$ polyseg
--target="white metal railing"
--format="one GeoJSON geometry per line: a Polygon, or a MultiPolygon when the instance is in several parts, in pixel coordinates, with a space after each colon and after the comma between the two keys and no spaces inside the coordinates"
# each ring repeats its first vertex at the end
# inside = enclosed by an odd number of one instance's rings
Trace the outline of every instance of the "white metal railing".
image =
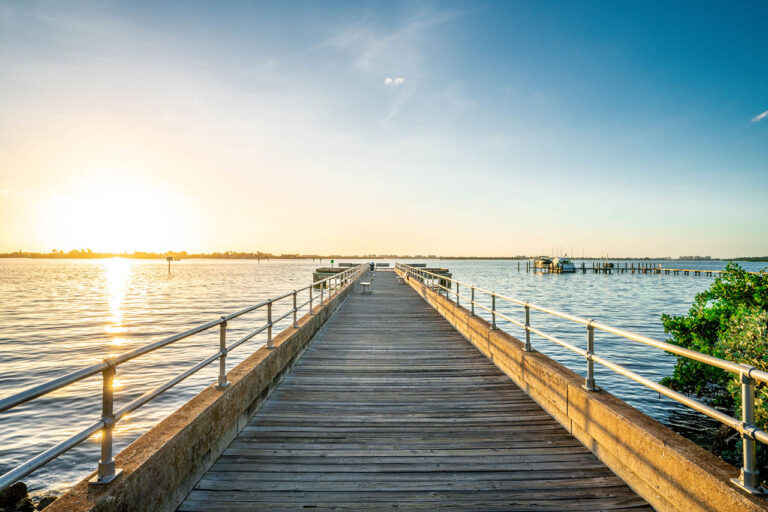
{"type": "Polygon", "coordinates": [[[755,427],[755,381],[768,383],[768,373],[750,366],[721,359],[594,321],[554,310],[502,295],[426,270],[397,263],[396,268],[404,277],[414,279],[424,287],[445,293],[446,298],[455,297],[455,304],[460,307],[462,298],[470,305],[470,315],[475,316],[476,306],[490,314],[491,329],[497,329],[497,317],[507,321],[525,331],[524,351],[531,351],[531,333],[583,356],[588,364],[584,388],[590,391],[596,391],[594,375],[594,361],[623,376],[629,378],[738,431],[743,438],[743,465],[738,479],[732,479],[733,483],[752,494],[762,494],[756,459],[756,440],[768,445],[768,433],[755,427]],[[644,377],[623,366],[612,362],[596,354],[594,342],[595,330],[607,332],[629,340],[661,349],[673,354],[687,358],[740,375],[742,391],[742,419],[737,419],[707,405],[644,377]],[[530,317],[531,309],[557,317],[586,326],[587,350],[583,349],[531,326],[530,317]],[[518,321],[498,311],[496,307],[498,299],[524,308],[524,321],[518,321]],[[479,292],[490,297],[491,307],[476,301],[474,295],[479,292]],[[469,297],[460,293],[462,288],[470,291],[469,297]]]}
{"type": "Polygon", "coordinates": [[[105,359],[103,362],[86,367],[4,398],[0,399],[0,413],[97,374],[102,373],[102,417],[76,434],[28,460],[0,477],[0,492],[42,466],[83,442],[97,432],[101,431],[101,459],[98,464],[97,476],[90,482],[94,484],[107,484],[119,475],[113,456],[112,432],[117,422],[131,412],[139,408],[218,359],[219,363],[219,373],[216,388],[222,390],[229,386],[226,373],[226,357],[229,352],[266,330],[266,348],[273,349],[272,326],[292,315],[292,328],[298,328],[298,312],[307,306],[309,315],[313,314],[313,306],[316,301],[320,306],[354,282],[365,272],[367,265],[361,264],[304,287],[267,300],[180,333],[143,346],[129,352],[105,359]],[[172,379],[138,397],[116,411],[113,407],[114,392],[113,384],[118,365],[207,330],[219,325],[219,344],[218,351],[172,379]],[[228,322],[248,313],[266,307],[266,323],[228,346],[226,336],[228,322]],[[273,319],[273,304],[292,297],[292,307],[279,317],[273,319]],[[307,292],[309,299],[299,305],[298,295],[307,292]],[[314,295],[313,288],[319,288],[319,298],[314,295]]]}

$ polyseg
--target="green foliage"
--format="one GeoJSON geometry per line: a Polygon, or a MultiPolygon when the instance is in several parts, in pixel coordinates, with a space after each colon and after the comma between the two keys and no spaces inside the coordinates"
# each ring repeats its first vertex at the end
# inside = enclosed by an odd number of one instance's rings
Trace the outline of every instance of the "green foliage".
{"type": "MultiPolygon", "coordinates": [[[[730,263],[709,289],[697,295],[687,316],[672,317],[664,314],[662,319],[666,332],[672,334],[671,343],[717,357],[768,371],[768,274],[750,274],[734,263],[730,263]]],[[[738,418],[741,414],[741,384],[738,376],[679,356],[673,376],[662,380],[663,384],[682,392],[695,394],[712,404],[729,410],[738,418]]],[[[730,463],[740,466],[741,446],[738,435],[732,430],[724,427],[720,431],[712,447],[714,451],[730,463]]],[[[755,397],[755,424],[764,431],[768,425],[768,385],[757,383],[755,397]]],[[[758,443],[758,469],[763,480],[768,479],[768,448],[758,443]]]]}
{"type": "MultiPolygon", "coordinates": [[[[662,319],[666,332],[672,334],[671,343],[713,356],[740,362],[742,357],[749,357],[753,350],[766,352],[768,345],[764,337],[759,341],[759,331],[753,330],[751,335],[745,332],[741,338],[734,335],[740,332],[742,324],[746,326],[748,316],[768,311],[768,276],[764,274],[750,274],[734,263],[729,263],[725,272],[716,279],[709,289],[697,295],[688,315],[674,317],[663,314],[662,319]]],[[[738,396],[731,393],[733,375],[729,373],[683,357],[679,357],[672,377],[664,379],[664,384],[678,391],[695,394],[716,405],[734,408],[738,396]]]]}
{"type": "MultiPolygon", "coordinates": [[[[757,307],[740,307],[732,318],[728,330],[719,342],[719,348],[725,355],[727,359],[749,365],[764,371],[768,371],[768,311],[757,307]]],[[[760,429],[765,429],[768,424],[768,385],[757,382],[755,393],[755,422],[760,429]]],[[[736,412],[740,415],[741,411],[741,384],[737,375],[728,382],[728,389],[735,401],[736,412]]]]}

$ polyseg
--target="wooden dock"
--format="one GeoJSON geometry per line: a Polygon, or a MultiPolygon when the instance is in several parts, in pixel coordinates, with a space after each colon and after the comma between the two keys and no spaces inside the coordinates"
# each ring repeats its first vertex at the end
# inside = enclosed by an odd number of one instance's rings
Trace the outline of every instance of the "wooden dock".
{"type": "Polygon", "coordinates": [[[323,509],[472,510],[652,510],[649,506],[479,352],[408,286],[397,284],[393,271],[377,271],[372,295],[352,294],[263,406],[189,494],[179,511],[219,511],[323,509]]]}

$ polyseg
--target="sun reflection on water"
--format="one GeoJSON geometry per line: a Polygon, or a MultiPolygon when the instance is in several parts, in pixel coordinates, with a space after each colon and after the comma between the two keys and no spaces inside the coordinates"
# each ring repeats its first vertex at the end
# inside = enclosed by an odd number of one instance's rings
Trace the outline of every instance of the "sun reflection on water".
{"type": "Polygon", "coordinates": [[[108,322],[105,328],[105,332],[110,335],[110,344],[115,345],[122,345],[125,341],[119,335],[125,333],[125,328],[123,324],[123,314],[122,305],[128,285],[131,272],[131,261],[121,258],[112,258],[104,261],[104,267],[106,282],[106,289],[109,308],[109,315],[108,322]]]}

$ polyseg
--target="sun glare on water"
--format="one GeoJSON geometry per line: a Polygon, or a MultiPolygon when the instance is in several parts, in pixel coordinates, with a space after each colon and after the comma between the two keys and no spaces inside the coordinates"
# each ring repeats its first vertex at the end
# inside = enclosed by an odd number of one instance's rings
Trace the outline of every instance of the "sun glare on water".
{"type": "Polygon", "coordinates": [[[109,314],[108,323],[104,330],[111,336],[110,345],[121,345],[125,342],[120,335],[125,332],[125,328],[123,324],[123,316],[122,305],[130,279],[131,269],[131,261],[121,258],[112,258],[104,261],[104,268],[106,283],[107,298],[109,306],[109,314]]]}

